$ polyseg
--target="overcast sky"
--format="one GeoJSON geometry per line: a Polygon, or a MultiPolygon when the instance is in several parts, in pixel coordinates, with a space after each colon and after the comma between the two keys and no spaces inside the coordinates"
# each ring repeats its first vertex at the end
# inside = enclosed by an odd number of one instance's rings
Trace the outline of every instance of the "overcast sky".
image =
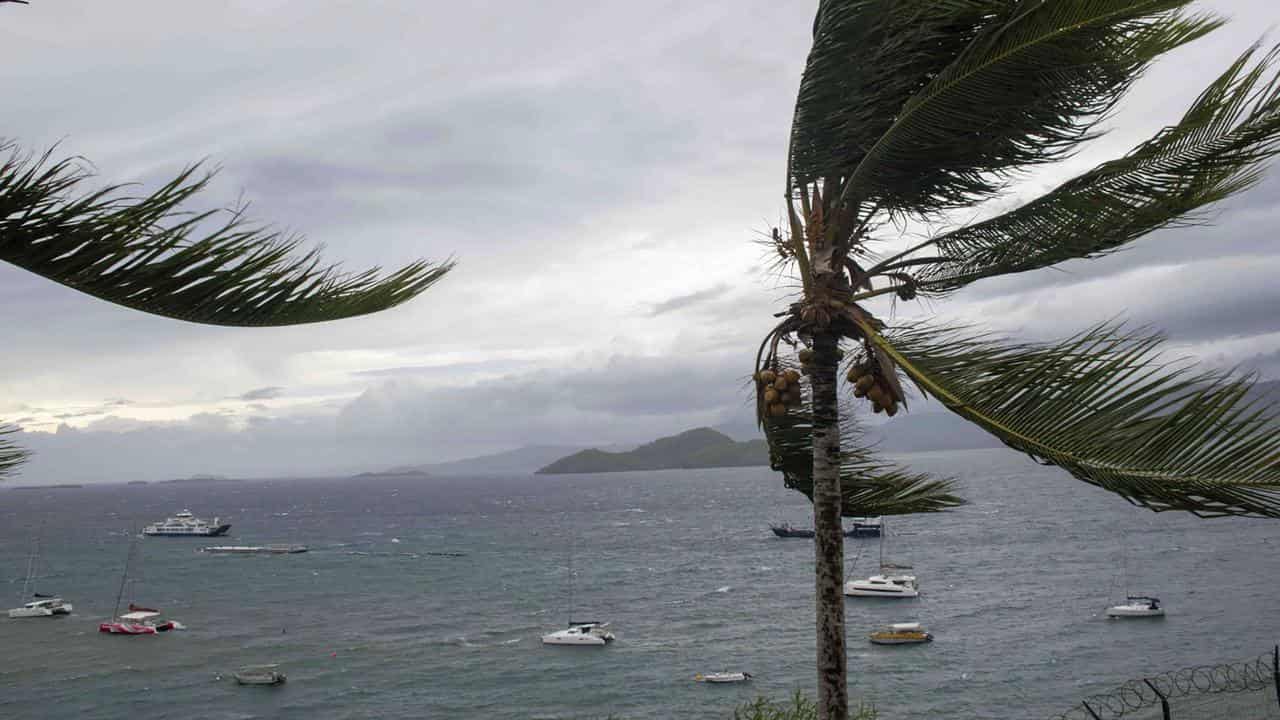
{"type": "MultiPolygon", "coordinates": [[[[779,218],[788,126],[811,29],[815,0],[668,2],[288,2],[265,0],[201,3],[34,0],[30,6],[0,5],[1,82],[8,100],[1,134],[29,149],[84,155],[107,180],[155,184],[202,157],[222,167],[206,205],[251,201],[253,217],[301,232],[351,269],[457,256],[461,264],[442,283],[409,305],[372,317],[293,329],[202,328],[117,308],[0,264],[0,418],[25,427],[23,441],[40,452],[24,471],[25,481],[153,479],[199,473],[254,475],[337,472],[446,460],[528,444],[625,444],[699,425],[743,420],[748,414],[744,384],[760,337],[791,288],[768,273],[756,237],[779,218]]],[[[1280,378],[1280,177],[1224,205],[1214,227],[1157,233],[1115,257],[975,285],[945,302],[898,304],[896,318],[932,313],[985,323],[1017,337],[1054,338],[1117,315],[1165,329],[1181,350],[1216,365],[1240,364],[1280,378]]],[[[1140,82],[1104,137],[1062,166],[1026,177],[1002,203],[1015,205],[1126,149],[1177,117],[1205,84],[1280,19],[1274,0],[1218,0],[1199,4],[1234,19],[1225,29],[1169,56],[1140,82]]]]}

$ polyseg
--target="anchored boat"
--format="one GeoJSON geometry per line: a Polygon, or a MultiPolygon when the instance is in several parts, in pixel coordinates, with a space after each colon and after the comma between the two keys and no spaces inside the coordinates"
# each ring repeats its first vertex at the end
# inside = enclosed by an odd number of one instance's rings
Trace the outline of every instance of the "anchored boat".
{"type": "Polygon", "coordinates": [[[275,544],[264,546],[213,546],[201,548],[200,552],[215,554],[294,554],[307,552],[308,548],[304,545],[288,545],[275,544]]]}
{"type": "Polygon", "coordinates": [[[695,674],[694,679],[697,682],[714,683],[739,683],[749,681],[752,677],[751,673],[741,672],[721,672],[719,673],[695,674]]]}
{"type": "Polygon", "coordinates": [[[279,664],[271,664],[267,665],[245,666],[233,672],[233,676],[238,684],[245,685],[277,685],[285,683],[287,679],[284,673],[277,670],[279,664]]]}
{"type": "Polygon", "coordinates": [[[934,639],[930,633],[926,632],[920,623],[893,623],[869,634],[869,641],[874,644],[887,645],[917,644],[930,642],[934,639]]]}
{"type": "Polygon", "coordinates": [[[1165,611],[1158,598],[1146,596],[1127,596],[1125,603],[1109,607],[1106,611],[1106,615],[1110,618],[1164,617],[1165,611]]]}
{"type": "Polygon", "coordinates": [[[184,510],[162,522],[149,525],[143,529],[143,534],[148,536],[197,537],[212,537],[224,535],[229,531],[231,525],[221,523],[219,518],[215,517],[212,521],[195,518],[190,510],[184,510]]]}
{"type": "Polygon", "coordinates": [[[32,543],[32,550],[29,556],[27,572],[21,593],[21,599],[34,598],[19,607],[8,610],[8,618],[14,618],[47,617],[70,614],[73,608],[72,604],[63,601],[60,597],[40,593],[35,591],[35,580],[39,566],[39,542],[38,538],[32,543]]]}

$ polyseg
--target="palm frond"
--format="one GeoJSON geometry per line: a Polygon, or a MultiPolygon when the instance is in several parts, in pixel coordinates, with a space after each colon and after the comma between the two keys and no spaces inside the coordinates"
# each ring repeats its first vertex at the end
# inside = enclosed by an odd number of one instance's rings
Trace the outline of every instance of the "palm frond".
{"type": "Polygon", "coordinates": [[[981,278],[1041,268],[1067,260],[1106,254],[1156,229],[1197,222],[1196,210],[1248,188],[1260,178],[1263,166],[1280,148],[1280,76],[1273,72],[1280,49],[1272,49],[1257,65],[1249,66],[1257,47],[1242,56],[1202,93],[1178,124],[1166,128],[1122,158],[1098,166],[1024,206],[987,221],[941,235],[932,243],[938,256],[952,258],[928,265],[916,278],[919,290],[937,293],[952,291],[981,278]]]}
{"type": "Polygon", "coordinates": [[[23,449],[4,436],[17,432],[19,428],[7,425],[0,425],[0,482],[12,476],[19,465],[23,464],[29,457],[29,452],[23,449]]]}
{"type": "Polygon", "coordinates": [[[888,339],[866,323],[861,328],[870,342],[887,354],[925,391],[956,413],[982,427],[1010,447],[1025,452],[1041,463],[1059,466],[1076,477],[1155,511],[1182,510],[1205,516],[1230,515],[1280,517],[1280,425],[1272,408],[1259,406],[1247,397],[1252,381],[1220,373],[1193,373],[1185,364],[1160,361],[1160,337],[1126,333],[1117,325],[1104,325],[1056,344],[1009,344],[961,330],[923,327],[897,331],[888,339]]]}
{"type": "Polygon", "coordinates": [[[183,210],[184,204],[206,186],[212,176],[194,165],[148,196],[130,197],[118,185],[87,193],[81,190],[91,176],[72,160],[52,161],[49,152],[38,158],[21,154],[12,144],[0,142],[0,151],[9,153],[0,164],[0,259],[103,300],[156,315],[205,324],[243,326],[287,325],[335,320],[379,311],[404,303],[430,287],[452,268],[452,261],[436,264],[420,261],[384,275],[376,268],[357,273],[344,273],[337,265],[323,265],[316,250],[297,253],[301,239],[251,225],[240,212],[183,210]]]}
{"type": "MultiPolygon", "coordinates": [[[[849,419],[853,413],[843,412],[841,466],[842,516],[849,517],[941,512],[961,505],[965,502],[953,493],[955,483],[949,479],[936,479],[924,474],[912,473],[875,458],[871,449],[857,445],[859,436],[849,419]]],[[[762,425],[770,450],[771,468],[783,474],[785,486],[813,498],[813,434],[812,419],[810,413],[794,410],[781,417],[764,418],[762,425]]]]}
{"type": "Polygon", "coordinates": [[[898,0],[822,0],[814,22],[813,41],[799,89],[791,133],[790,166],[796,184],[847,175],[892,124],[905,103],[960,54],[990,15],[1008,6],[1006,0],[942,0],[937,2],[905,3],[898,0]]]}
{"type": "MultiPolygon", "coordinates": [[[[973,22],[975,7],[985,10],[969,43],[942,69],[894,112],[892,124],[871,144],[797,168],[805,173],[844,177],[841,197],[850,204],[873,202],[884,211],[924,214],[967,204],[999,189],[1009,171],[1061,158],[1090,136],[1093,127],[1114,105],[1153,59],[1218,27],[1218,20],[1181,13],[1190,0],[1028,0],[1000,2],[993,12],[989,3],[950,1],[938,4],[964,24],[973,22]]],[[[832,142],[829,147],[851,149],[832,142]]]]}

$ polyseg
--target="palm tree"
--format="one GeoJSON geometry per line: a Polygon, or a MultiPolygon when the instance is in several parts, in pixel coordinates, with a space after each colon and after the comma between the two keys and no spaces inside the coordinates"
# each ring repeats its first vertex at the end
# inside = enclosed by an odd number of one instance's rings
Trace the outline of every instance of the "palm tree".
{"type": "MultiPolygon", "coordinates": [[[[141,196],[128,195],[125,186],[116,185],[89,191],[81,190],[92,177],[75,159],[52,161],[49,153],[36,157],[21,152],[12,143],[0,144],[0,260],[82,292],[136,310],[195,323],[229,326],[280,326],[336,320],[381,311],[411,300],[444,276],[454,264],[419,261],[385,275],[376,268],[352,274],[322,263],[317,251],[297,252],[302,239],[250,223],[241,210],[186,210],[187,202],[207,185],[212,176],[195,164],[155,191],[141,196]]],[[[0,425],[0,481],[27,459],[28,454],[6,437],[17,428],[0,425]]]]}
{"type": "Polygon", "coordinates": [[[1188,11],[1189,0],[821,0],[794,114],[786,175],[788,227],[771,235],[781,263],[798,275],[802,292],[765,339],[756,360],[757,408],[776,470],[814,501],[819,717],[832,720],[848,714],[840,516],[940,511],[959,503],[947,483],[886,466],[860,445],[848,410],[859,401],[891,416],[908,405],[901,378],[1016,450],[1153,511],[1181,510],[1203,515],[1280,516],[1280,438],[1274,414],[1249,400],[1250,379],[1163,361],[1159,337],[1110,323],[1052,344],[1013,343],[974,330],[925,322],[891,327],[863,303],[877,296],[942,298],[980,279],[1104,255],[1157,229],[1201,222],[1200,209],[1255,184],[1280,144],[1280,89],[1275,70],[1278,52],[1249,48],[1203,91],[1180,120],[1128,152],[1007,213],[926,237],[902,252],[888,253],[880,243],[898,241],[903,220],[937,221],[998,194],[1016,172],[1062,159],[1086,141],[1153,60],[1220,27],[1221,19],[1188,11]],[[842,362],[850,390],[842,408],[837,392],[842,362]]]}

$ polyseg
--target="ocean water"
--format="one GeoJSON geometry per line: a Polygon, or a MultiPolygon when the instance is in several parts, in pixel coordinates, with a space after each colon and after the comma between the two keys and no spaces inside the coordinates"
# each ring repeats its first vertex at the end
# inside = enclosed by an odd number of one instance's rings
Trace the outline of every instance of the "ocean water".
{"type": "MultiPolygon", "coordinates": [[[[767,528],[771,520],[809,525],[807,502],[764,468],[568,476],[254,481],[197,485],[109,485],[57,490],[0,490],[0,597],[17,604],[30,538],[39,531],[45,551],[40,587],[74,602],[75,614],[57,619],[0,620],[0,718],[309,718],[726,718],[740,701],[813,689],[812,541],[776,539],[767,528]],[[288,556],[219,556],[196,553],[209,539],[149,538],[139,542],[134,599],[188,625],[188,631],[139,637],[99,635],[95,626],[112,612],[132,529],[185,508],[232,522],[231,543],[301,542],[312,552],[288,556]],[[543,647],[538,638],[568,621],[570,561],[575,572],[574,615],[612,621],[619,640],[606,649],[543,647]],[[280,688],[237,687],[229,675],[237,665],[280,662],[290,681],[280,688]],[[749,685],[709,686],[691,681],[696,672],[745,669],[757,678],[749,685]]],[[[906,455],[914,467],[958,476],[970,505],[952,513],[891,520],[890,558],[913,564],[923,586],[919,600],[848,600],[851,694],[877,705],[882,717],[1038,718],[1060,712],[1086,695],[1140,674],[1256,656],[1280,640],[1280,523],[1150,513],[1012,453],[993,450],[906,455]],[[1100,613],[1124,587],[1161,596],[1169,612],[1163,621],[1108,621],[1100,613]],[[919,620],[937,636],[931,645],[883,648],[867,644],[865,633],[883,622],[919,620]]],[[[877,539],[849,539],[846,558],[854,574],[868,575],[878,559],[877,539]]]]}

